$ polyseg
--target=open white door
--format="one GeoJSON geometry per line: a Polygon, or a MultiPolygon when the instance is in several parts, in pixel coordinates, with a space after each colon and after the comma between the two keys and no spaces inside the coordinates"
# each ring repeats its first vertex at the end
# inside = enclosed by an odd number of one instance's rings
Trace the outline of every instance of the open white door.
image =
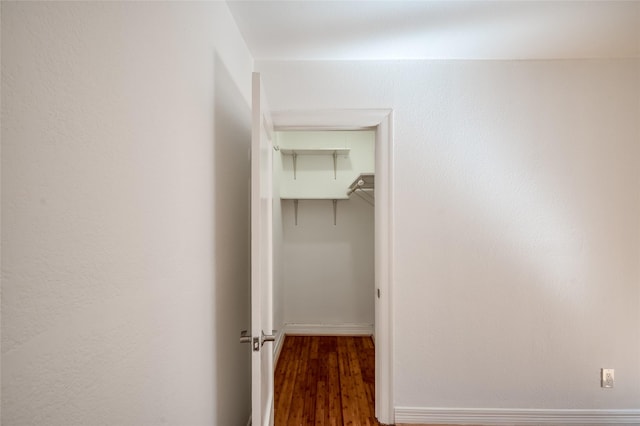
{"type": "Polygon", "coordinates": [[[252,426],[267,426],[273,423],[273,397],[274,393],[273,374],[273,343],[265,343],[273,341],[272,284],[272,199],[272,143],[273,127],[261,84],[260,74],[254,72],[252,82],[252,118],[251,171],[251,325],[252,367],[252,426]]]}

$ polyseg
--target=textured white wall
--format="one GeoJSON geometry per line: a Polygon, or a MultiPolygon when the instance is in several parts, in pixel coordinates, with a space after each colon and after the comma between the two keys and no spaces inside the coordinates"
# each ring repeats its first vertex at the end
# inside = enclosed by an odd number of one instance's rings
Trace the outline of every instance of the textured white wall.
{"type": "Polygon", "coordinates": [[[2,2],[2,425],[245,425],[250,412],[248,347],[238,344],[238,330],[248,326],[248,197],[237,196],[248,191],[250,122],[249,100],[252,59],[224,3],[47,2],[2,2]]]}
{"type": "Polygon", "coordinates": [[[306,109],[394,107],[395,160],[394,197],[395,230],[394,333],[395,405],[408,407],[583,408],[637,408],[640,397],[640,123],[640,62],[636,60],[564,61],[257,62],[273,109],[306,109]],[[599,368],[616,368],[616,389],[604,390],[599,387],[599,368]]]}

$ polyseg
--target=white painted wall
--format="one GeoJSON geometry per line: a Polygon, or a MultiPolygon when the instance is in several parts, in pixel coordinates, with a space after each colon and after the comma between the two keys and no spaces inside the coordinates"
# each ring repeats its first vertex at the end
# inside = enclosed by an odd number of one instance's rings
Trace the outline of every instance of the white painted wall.
{"type": "Polygon", "coordinates": [[[273,110],[394,107],[395,168],[394,187],[395,243],[394,272],[394,391],[396,407],[640,409],[640,158],[640,61],[632,59],[547,61],[258,62],[273,110]],[[599,368],[616,368],[616,387],[611,391],[599,388],[599,368]]]}
{"type": "Polygon", "coordinates": [[[338,201],[336,226],[333,222],[333,204],[331,200],[299,200],[298,225],[295,227],[293,202],[289,199],[282,202],[284,238],[284,318],[286,324],[346,326],[372,326],[374,322],[374,222],[373,207],[358,197],[338,201]]]}
{"type": "Polygon", "coordinates": [[[249,325],[248,298],[249,261],[248,204],[251,57],[224,2],[2,2],[2,425],[245,425],[250,413],[249,347],[238,342],[238,332],[249,325]]]}

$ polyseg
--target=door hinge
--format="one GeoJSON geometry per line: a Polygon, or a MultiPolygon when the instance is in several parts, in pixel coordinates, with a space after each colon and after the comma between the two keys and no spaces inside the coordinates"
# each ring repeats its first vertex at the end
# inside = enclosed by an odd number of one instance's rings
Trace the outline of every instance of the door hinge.
{"type": "Polygon", "coordinates": [[[256,352],[260,351],[260,339],[257,337],[253,337],[252,343],[253,349],[253,351],[257,351],[256,352]]]}

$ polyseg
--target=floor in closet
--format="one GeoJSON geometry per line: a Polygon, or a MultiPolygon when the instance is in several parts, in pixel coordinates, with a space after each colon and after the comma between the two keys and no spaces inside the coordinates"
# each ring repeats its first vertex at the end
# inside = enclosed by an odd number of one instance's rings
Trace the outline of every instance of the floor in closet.
{"type": "Polygon", "coordinates": [[[287,336],[275,372],[275,426],[304,425],[363,425],[379,425],[374,416],[375,374],[375,354],[373,341],[370,336],[287,336]]]}

